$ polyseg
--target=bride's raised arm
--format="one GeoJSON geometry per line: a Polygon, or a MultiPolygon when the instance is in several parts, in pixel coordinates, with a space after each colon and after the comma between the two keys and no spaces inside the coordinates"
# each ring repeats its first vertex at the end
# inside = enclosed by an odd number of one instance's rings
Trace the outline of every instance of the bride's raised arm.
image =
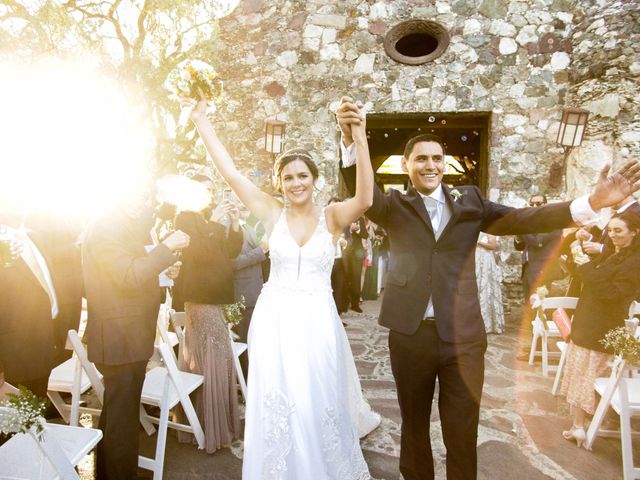
{"type": "Polygon", "coordinates": [[[233,160],[218,137],[216,132],[206,114],[206,101],[200,101],[196,104],[191,100],[183,101],[194,106],[191,112],[190,117],[194,123],[216,168],[241,201],[255,216],[266,224],[272,224],[276,220],[279,213],[283,205],[277,200],[257,187],[247,178],[238,171],[233,160]]]}
{"type": "Polygon", "coordinates": [[[356,187],[354,196],[342,202],[333,204],[326,209],[329,230],[335,235],[340,233],[347,226],[362,216],[371,206],[373,202],[374,176],[369,154],[368,144],[366,136],[366,115],[361,109],[361,102],[354,102],[350,97],[342,97],[339,112],[342,118],[350,118],[349,123],[356,151],[356,187]]]}

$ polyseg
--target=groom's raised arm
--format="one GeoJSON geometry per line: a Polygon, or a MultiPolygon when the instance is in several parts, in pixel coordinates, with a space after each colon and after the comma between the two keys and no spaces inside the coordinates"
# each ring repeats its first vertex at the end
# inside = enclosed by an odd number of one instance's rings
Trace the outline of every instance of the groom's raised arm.
{"type": "MultiPolygon", "coordinates": [[[[340,144],[341,150],[341,162],[340,171],[350,195],[353,195],[355,188],[356,170],[355,163],[355,149],[353,144],[346,148],[342,139],[340,144]]],[[[373,201],[372,206],[364,214],[375,223],[385,228],[389,209],[388,198],[374,182],[373,201]]]]}
{"type": "MultiPolygon", "coordinates": [[[[341,104],[336,113],[336,115],[341,132],[341,140],[340,144],[341,156],[341,166],[340,170],[350,195],[354,195],[356,182],[356,155],[355,146],[351,133],[351,124],[359,122],[359,115],[352,106],[352,101],[347,97],[343,97],[341,104]]],[[[378,225],[385,226],[389,208],[388,199],[380,189],[374,182],[373,203],[371,207],[364,214],[378,225]]],[[[357,101],[354,105],[359,108],[362,104],[357,101]]]]}
{"type": "Polygon", "coordinates": [[[485,202],[485,212],[483,222],[483,231],[497,235],[507,235],[529,233],[541,233],[564,228],[573,224],[584,225],[591,223],[597,219],[601,209],[612,206],[628,197],[640,189],[640,165],[636,160],[631,160],[613,174],[609,175],[610,165],[606,165],[601,172],[598,180],[591,194],[580,197],[570,202],[565,202],[538,207],[517,209],[490,202],[485,202]]]}

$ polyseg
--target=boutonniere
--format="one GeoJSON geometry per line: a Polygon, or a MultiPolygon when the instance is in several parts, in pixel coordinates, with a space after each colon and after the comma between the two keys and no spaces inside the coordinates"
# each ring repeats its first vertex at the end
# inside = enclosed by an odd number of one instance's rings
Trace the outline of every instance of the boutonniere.
{"type": "Polygon", "coordinates": [[[452,197],[454,202],[456,202],[461,198],[465,196],[467,192],[466,191],[462,192],[456,189],[452,189],[450,192],[450,194],[452,197]]]}

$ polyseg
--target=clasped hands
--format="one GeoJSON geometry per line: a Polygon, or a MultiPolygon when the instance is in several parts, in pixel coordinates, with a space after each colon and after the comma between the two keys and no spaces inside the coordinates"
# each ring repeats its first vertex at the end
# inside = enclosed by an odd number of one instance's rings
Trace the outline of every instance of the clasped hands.
{"type": "Polygon", "coordinates": [[[340,105],[336,111],[336,116],[341,133],[344,145],[348,146],[355,141],[367,141],[366,136],[366,114],[363,109],[364,104],[360,101],[355,101],[351,98],[347,96],[342,96],[340,105]]]}

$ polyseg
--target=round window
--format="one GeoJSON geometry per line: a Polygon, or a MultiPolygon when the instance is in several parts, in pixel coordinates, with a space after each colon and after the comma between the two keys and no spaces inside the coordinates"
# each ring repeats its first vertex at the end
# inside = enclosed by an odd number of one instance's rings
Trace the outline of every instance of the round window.
{"type": "Polygon", "coordinates": [[[419,65],[433,60],[443,54],[449,44],[450,38],[446,28],[435,22],[424,20],[409,20],[396,25],[385,35],[384,47],[387,54],[398,62],[410,65],[419,65]]]}

